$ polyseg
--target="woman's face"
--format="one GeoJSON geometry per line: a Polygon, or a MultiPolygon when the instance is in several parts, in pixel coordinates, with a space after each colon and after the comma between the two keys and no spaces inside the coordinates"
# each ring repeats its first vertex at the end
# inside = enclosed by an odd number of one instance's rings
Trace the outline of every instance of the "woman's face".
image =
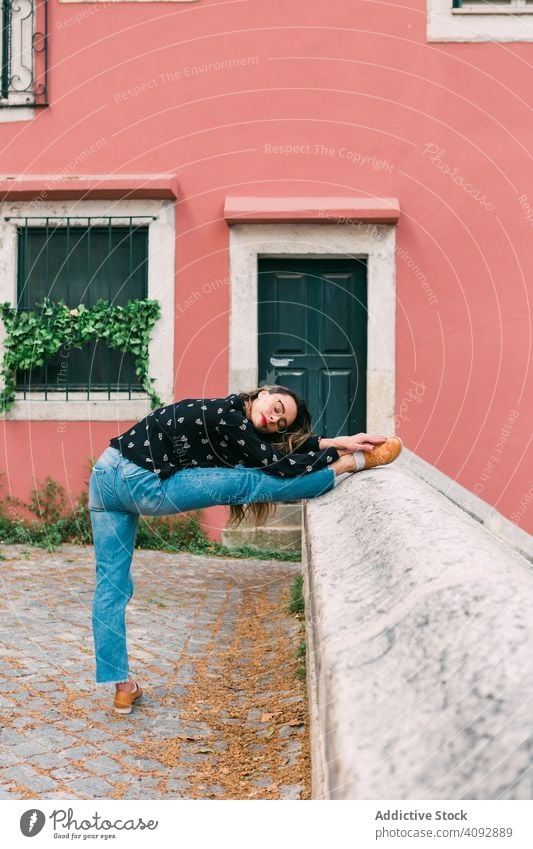
{"type": "Polygon", "coordinates": [[[297,405],[293,398],[289,395],[277,393],[272,394],[263,389],[251,405],[251,413],[250,418],[255,429],[262,433],[275,433],[286,430],[295,422],[297,415],[297,405]]]}

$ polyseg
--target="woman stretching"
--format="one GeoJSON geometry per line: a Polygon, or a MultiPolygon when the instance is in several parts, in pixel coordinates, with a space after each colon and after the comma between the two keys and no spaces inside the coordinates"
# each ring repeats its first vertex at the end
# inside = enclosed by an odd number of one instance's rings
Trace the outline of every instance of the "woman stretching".
{"type": "Polygon", "coordinates": [[[115,683],[114,710],[127,715],[143,693],[129,674],[125,622],[125,608],[134,591],[130,569],[139,515],[161,516],[221,505],[229,505],[233,523],[239,522],[247,509],[258,521],[265,517],[272,503],[317,497],[339,483],[339,476],[393,461],[401,451],[401,440],[364,434],[326,439],[312,434],[310,413],[304,401],[286,387],[268,386],[251,392],[210,399],[187,399],[156,410],[115,439],[96,462],[90,478],[89,498],[96,564],[96,580],[92,617],[96,659],[96,683],[115,683]]]}

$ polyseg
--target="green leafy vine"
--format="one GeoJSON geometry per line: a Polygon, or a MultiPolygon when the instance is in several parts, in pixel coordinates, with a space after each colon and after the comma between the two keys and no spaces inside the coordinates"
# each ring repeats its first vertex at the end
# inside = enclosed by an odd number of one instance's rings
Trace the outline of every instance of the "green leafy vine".
{"type": "Polygon", "coordinates": [[[7,412],[14,404],[16,397],[15,371],[25,370],[33,366],[42,366],[47,359],[53,356],[64,346],[79,349],[91,341],[105,340],[108,346],[133,355],[135,359],[135,370],[141,385],[151,400],[152,409],[162,405],[153,388],[154,380],[148,374],[148,347],[152,329],[160,315],[161,309],[158,301],[149,299],[128,301],[125,306],[112,305],[104,300],[98,300],[90,309],[82,304],[72,310],[63,301],[53,302],[46,298],[30,311],[19,311],[8,303],[0,304],[0,311],[5,327],[4,356],[0,371],[0,376],[3,380],[3,388],[0,392],[0,412],[7,412]]]}

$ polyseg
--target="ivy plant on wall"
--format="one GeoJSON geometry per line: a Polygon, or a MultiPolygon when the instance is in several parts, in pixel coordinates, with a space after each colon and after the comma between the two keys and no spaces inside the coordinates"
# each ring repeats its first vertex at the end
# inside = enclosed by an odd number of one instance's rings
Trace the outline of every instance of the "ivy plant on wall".
{"type": "Polygon", "coordinates": [[[14,404],[16,397],[15,372],[42,365],[65,345],[78,349],[92,341],[104,339],[108,346],[133,355],[135,359],[135,369],[140,383],[150,399],[152,409],[162,405],[153,388],[154,380],[148,374],[148,348],[151,331],[160,315],[160,305],[158,301],[149,299],[129,301],[125,306],[112,305],[101,299],[90,308],[83,305],[70,309],[63,301],[55,302],[45,298],[30,311],[19,311],[8,303],[0,304],[0,311],[5,327],[4,356],[0,371],[4,386],[0,393],[0,412],[7,412],[14,404]]]}

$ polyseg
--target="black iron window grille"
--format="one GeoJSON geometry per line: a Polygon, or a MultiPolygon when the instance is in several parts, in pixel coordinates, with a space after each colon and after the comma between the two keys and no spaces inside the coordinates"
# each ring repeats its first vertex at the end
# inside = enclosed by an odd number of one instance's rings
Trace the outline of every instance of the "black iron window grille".
{"type": "Polygon", "coordinates": [[[452,8],[473,12],[506,12],[518,14],[524,12],[533,13],[533,0],[452,0],[452,8]]]}
{"type": "Polygon", "coordinates": [[[7,107],[36,106],[46,106],[48,102],[47,95],[47,73],[48,69],[47,50],[47,0],[0,0],[0,6],[2,33],[0,43],[0,106],[7,107]]]}
{"type": "MultiPolygon", "coordinates": [[[[81,304],[88,308],[101,298],[114,305],[124,305],[131,300],[146,299],[148,292],[148,227],[153,217],[79,217],[71,218],[17,218],[17,309],[31,310],[46,297],[55,302],[62,301],[70,308],[76,308],[81,304]]],[[[135,372],[135,361],[132,355],[108,347],[103,340],[87,344],[83,349],[61,350],[41,366],[36,366],[17,374],[17,391],[26,399],[30,393],[37,393],[45,400],[62,398],[67,401],[74,393],[79,400],[81,392],[86,399],[110,399],[120,392],[120,397],[131,399],[134,393],[144,393],[135,372]]]]}

